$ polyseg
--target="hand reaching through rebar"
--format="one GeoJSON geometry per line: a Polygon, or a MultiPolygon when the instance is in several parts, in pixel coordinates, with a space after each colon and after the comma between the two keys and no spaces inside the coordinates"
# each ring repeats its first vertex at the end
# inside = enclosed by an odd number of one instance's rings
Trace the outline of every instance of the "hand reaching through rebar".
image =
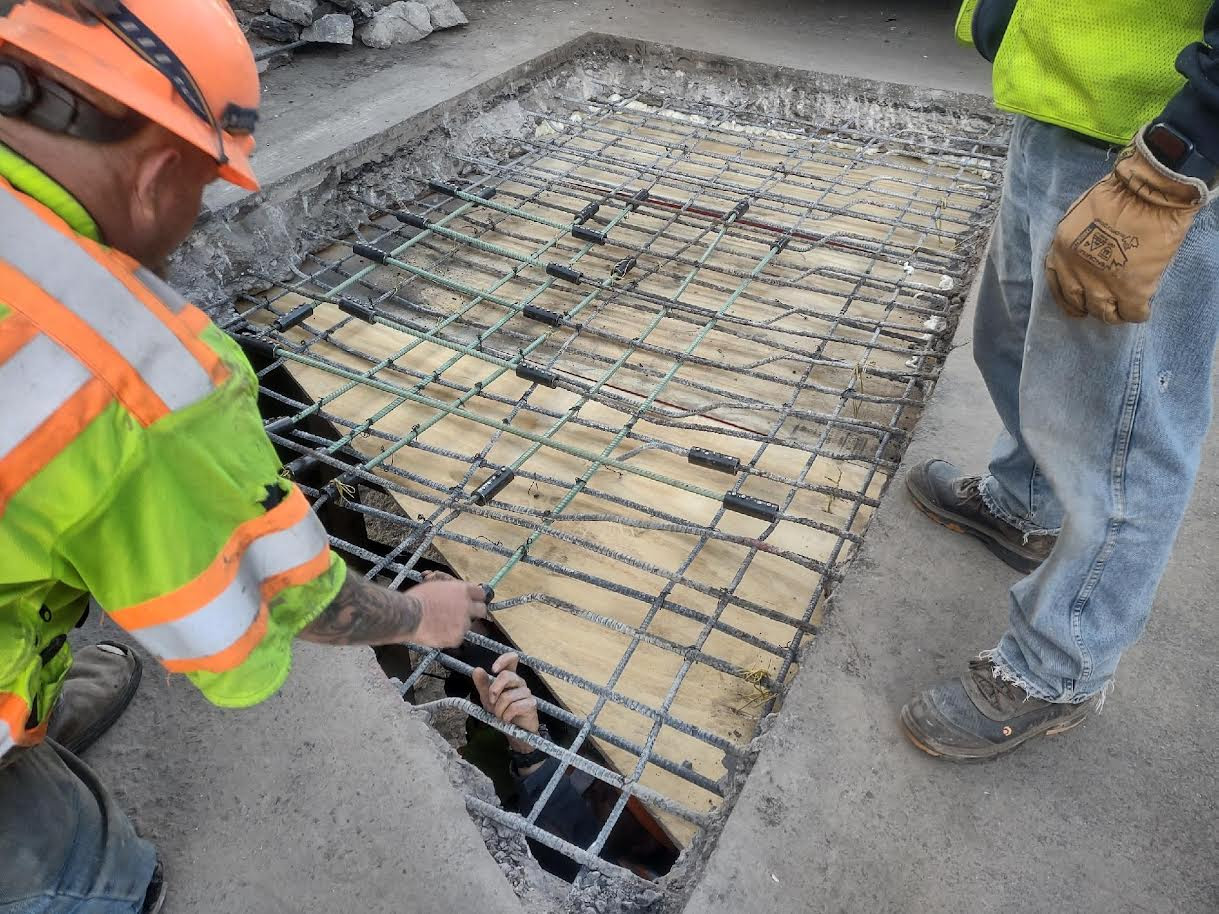
{"type": "Polygon", "coordinates": [[[423,582],[405,592],[394,591],[374,584],[349,571],[346,581],[332,602],[299,636],[303,639],[319,643],[338,645],[374,645],[409,642],[429,647],[443,648],[454,647],[461,643],[473,619],[486,618],[486,589],[483,585],[464,582],[442,573],[425,573],[423,582]]]}
{"type": "Polygon", "coordinates": [[[461,643],[473,619],[487,618],[486,600],[488,591],[484,585],[464,582],[442,572],[429,571],[423,574],[423,582],[408,591],[406,596],[412,596],[421,603],[422,613],[417,632],[410,640],[414,643],[439,648],[455,647],[461,643]]]}
{"type": "MultiPolygon", "coordinates": [[[[520,660],[516,653],[506,653],[495,659],[491,671],[495,679],[484,669],[476,668],[473,673],[473,680],[484,708],[506,723],[511,723],[531,733],[538,733],[540,726],[536,700],[524,679],[516,671],[520,660]]],[[[509,746],[515,751],[525,753],[531,752],[534,747],[520,740],[508,737],[509,746]]]]}

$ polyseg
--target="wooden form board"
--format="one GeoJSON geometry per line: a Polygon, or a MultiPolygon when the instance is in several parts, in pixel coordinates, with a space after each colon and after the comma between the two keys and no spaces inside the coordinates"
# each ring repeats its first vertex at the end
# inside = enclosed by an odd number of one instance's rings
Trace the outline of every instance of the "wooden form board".
{"type": "MultiPolygon", "coordinates": [[[[346,244],[318,254],[317,264],[345,264],[316,278],[322,290],[359,267],[372,270],[353,290],[376,302],[388,322],[365,324],[326,303],[280,339],[331,368],[286,361],[291,373],[328,414],[356,424],[388,410],[353,446],[370,458],[407,436],[414,442],[381,466],[407,519],[429,521],[440,553],[468,580],[491,580],[513,550],[541,529],[542,535],[497,587],[498,621],[523,651],[593,683],[593,690],[551,674],[548,683],[565,707],[714,781],[725,774],[724,749],[670,725],[680,721],[741,747],[752,738],[769,690],[756,685],[793,669],[789,647],[824,593],[823,566],[839,569],[849,558],[889,477],[892,449],[916,418],[923,376],[934,375],[942,333],[957,234],[968,235],[982,197],[952,162],[944,165],[784,133],[660,115],[645,107],[624,105],[590,123],[539,126],[537,155],[496,181],[498,200],[522,215],[478,207],[443,224],[464,238],[431,232],[398,257],[428,274],[354,257],[346,244]],[[750,469],[739,491],[785,507],[777,524],[725,511],[712,493],[728,492],[736,477],[688,463],[691,447],[729,455],[750,469]],[[589,247],[527,215],[561,221],[598,196],[604,203],[589,227],[609,228],[606,244],[589,247]],[[468,493],[531,449],[515,481],[484,509],[470,503],[468,493]],[[545,263],[566,263],[601,284],[628,257],[635,261],[625,278],[601,289],[547,278],[545,263]],[[527,303],[573,317],[559,329],[541,325],[500,302],[527,303]],[[554,389],[519,378],[510,368],[528,345],[527,361],[556,375],[554,389]],[[593,467],[588,455],[601,455],[704,490],[702,494],[611,466],[593,467]],[[666,713],[664,724],[604,696],[605,689],[666,713]],[[748,216],[724,230],[721,215],[746,198],[748,216]],[[627,209],[622,200],[646,186],[653,202],[627,209]],[[785,231],[791,240],[776,256],[770,248],[785,231]],[[350,385],[344,369],[376,381],[350,385]],[[477,420],[450,412],[458,399],[477,420]],[[481,333],[481,352],[462,352],[481,333]],[[495,290],[481,301],[465,289],[495,290]],[[588,487],[571,499],[578,478],[588,487]],[[631,434],[613,444],[629,420],[631,434]]],[[[696,814],[715,809],[715,794],[645,761],[640,781],[696,814]]],[[[377,238],[396,223],[383,219],[352,239],[392,250],[412,233],[377,238]]],[[[600,741],[599,748],[625,776],[641,763],[636,755],[600,741]]],[[[653,809],[681,844],[696,830],[678,815],[653,809]]],[[[282,290],[268,296],[279,315],[306,301],[282,290]]]]}

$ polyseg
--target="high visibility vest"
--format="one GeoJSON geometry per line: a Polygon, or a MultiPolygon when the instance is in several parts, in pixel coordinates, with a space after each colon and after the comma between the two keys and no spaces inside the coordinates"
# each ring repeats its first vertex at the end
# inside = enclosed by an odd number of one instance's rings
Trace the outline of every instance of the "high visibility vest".
{"type": "Polygon", "coordinates": [[[215,705],[246,706],[265,699],[281,685],[290,668],[292,639],[335,597],[347,568],[330,550],[327,536],[300,491],[284,478],[256,408],[257,378],[238,347],[197,309],[129,257],[75,232],[56,212],[0,179],[0,752],[39,741],[72,659],[65,635],[81,618],[89,596],[173,673],[184,673],[215,705]]]}
{"type": "MultiPolygon", "coordinates": [[[[1141,126],[1153,120],[1186,82],[1174,67],[1177,56],[1186,46],[1203,39],[1203,23],[1213,0],[1018,0],[993,63],[993,89],[996,106],[1118,145],[1128,144],[1141,126]]],[[[961,43],[972,44],[971,27],[974,14],[987,0],[965,0],[958,16],[956,34],[961,43]]]]}

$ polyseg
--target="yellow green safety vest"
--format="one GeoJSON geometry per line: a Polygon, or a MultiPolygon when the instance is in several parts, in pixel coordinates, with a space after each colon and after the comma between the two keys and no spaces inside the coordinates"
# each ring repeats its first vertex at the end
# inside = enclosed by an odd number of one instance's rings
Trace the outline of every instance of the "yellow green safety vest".
{"type": "Polygon", "coordinates": [[[290,671],[292,640],[335,597],[347,571],[300,491],[285,479],[256,407],[257,379],[239,348],[194,307],[130,258],[101,244],[93,220],[65,190],[12,151],[0,146],[0,752],[39,741],[72,658],[65,638],[92,599],[172,672],[185,674],[216,705],[238,707],[260,702],[278,689],[290,671]]]}
{"type": "MultiPolygon", "coordinates": [[[[1018,0],[993,64],[993,93],[997,107],[1119,145],[1128,144],[1140,127],[1154,119],[1186,82],[1173,66],[1182,48],[1203,38],[1203,22],[1213,0],[1018,0]]],[[[971,24],[980,0],[965,0],[956,21],[957,40],[972,46],[971,24]]]]}

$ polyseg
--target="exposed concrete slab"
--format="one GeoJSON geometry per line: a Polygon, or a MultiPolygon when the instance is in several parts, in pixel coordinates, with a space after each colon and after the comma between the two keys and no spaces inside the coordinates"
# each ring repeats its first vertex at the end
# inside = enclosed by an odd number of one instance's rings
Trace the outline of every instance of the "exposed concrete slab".
{"type": "MultiPolygon", "coordinates": [[[[696,914],[749,911],[990,912],[1214,912],[1219,906],[1219,842],[1214,772],[1216,715],[1203,690],[1219,662],[1218,580],[1211,557],[1219,531],[1219,443],[1212,435],[1192,507],[1143,641],[1125,658],[1105,711],[1068,735],[1032,743],[1006,759],[973,767],[937,762],[913,748],[898,731],[897,712],[916,687],[960,672],[972,654],[995,643],[1006,620],[1006,591],[1016,576],[971,540],[930,524],[911,506],[899,477],[874,519],[863,550],[835,597],[828,629],[810,649],[778,722],[762,740],[763,750],[686,911],[696,914]]],[[[941,455],[980,470],[998,425],[969,352],[969,314],[907,456],[907,464],[941,455]]]]}
{"type": "MultiPolygon", "coordinates": [[[[824,0],[820,3],[730,0],[652,3],[617,0],[477,0],[462,5],[471,20],[469,26],[435,33],[417,44],[382,50],[363,48],[318,48],[296,54],[293,63],[263,76],[264,100],[254,164],[263,183],[267,186],[374,136],[400,122],[591,30],[785,66],[968,92],[989,92],[989,70],[978,56],[957,46],[951,32],[956,0],[913,0],[903,3],[824,0]]],[[[217,208],[243,198],[244,190],[217,185],[207,194],[208,207],[217,208]]]]}
{"type": "Polygon", "coordinates": [[[170,887],[165,914],[296,914],[327,911],[396,914],[433,914],[440,911],[519,912],[523,909],[445,773],[457,757],[423,718],[403,703],[366,648],[333,649],[298,642],[293,673],[282,691],[260,706],[244,711],[222,711],[210,705],[180,676],[170,681],[147,656],[142,686],[124,717],[90,752],[87,759],[131,811],[141,833],[159,848],[170,887]]]}

